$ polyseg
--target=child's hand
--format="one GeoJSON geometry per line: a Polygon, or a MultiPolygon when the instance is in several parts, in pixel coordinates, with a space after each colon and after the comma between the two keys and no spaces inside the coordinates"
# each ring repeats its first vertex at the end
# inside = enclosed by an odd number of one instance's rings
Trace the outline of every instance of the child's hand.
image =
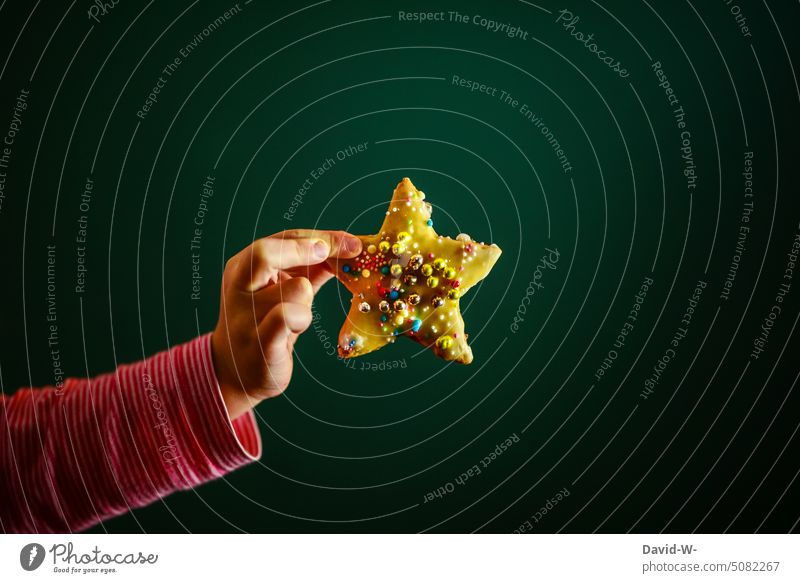
{"type": "Polygon", "coordinates": [[[351,258],[362,252],[360,239],[341,231],[289,230],[256,241],[228,261],[223,274],[219,320],[211,339],[214,364],[224,400],[231,418],[237,417],[264,399],[279,395],[290,383],[293,365],[292,350],[298,335],[310,325],[312,319],[311,306],[314,294],[334,275],[324,261],[329,257],[351,258]]]}

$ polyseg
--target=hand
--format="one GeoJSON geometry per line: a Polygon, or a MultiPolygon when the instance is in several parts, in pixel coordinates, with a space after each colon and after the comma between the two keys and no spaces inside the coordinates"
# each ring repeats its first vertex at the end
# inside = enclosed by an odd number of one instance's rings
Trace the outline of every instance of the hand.
{"type": "Polygon", "coordinates": [[[220,317],[211,339],[214,364],[224,401],[232,420],[265,399],[281,394],[289,384],[293,367],[293,347],[299,334],[307,329],[312,320],[311,305],[315,294],[334,274],[325,262],[328,257],[351,258],[361,253],[361,243],[358,238],[341,231],[289,230],[256,241],[228,260],[223,274],[221,290],[220,317]]]}

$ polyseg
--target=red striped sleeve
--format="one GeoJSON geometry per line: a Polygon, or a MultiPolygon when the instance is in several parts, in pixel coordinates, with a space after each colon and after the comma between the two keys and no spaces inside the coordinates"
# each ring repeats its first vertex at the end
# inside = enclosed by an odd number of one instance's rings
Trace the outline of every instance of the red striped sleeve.
{"type": "Polygon", "coordinates": [[[90,379],[68,379],[60,392],[53,387],[20,389],[10,397],[0,397],[0,528],[5,532],[67,532],[83,530],[105,519],[148,504],[177,490],[193,488],[261,457],[261,441],[252,410],[231,422],[214,373],[209,334],[134,364],[120,366],[115,372],[90,379]]]}

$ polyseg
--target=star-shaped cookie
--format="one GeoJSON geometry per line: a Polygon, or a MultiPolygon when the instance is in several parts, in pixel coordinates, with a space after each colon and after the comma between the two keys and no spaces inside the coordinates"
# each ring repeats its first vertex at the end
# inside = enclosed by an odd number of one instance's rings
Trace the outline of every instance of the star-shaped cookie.
{"type": "Polygon", "coordinates": [[[499,246],[475,242],[468,235],[460,234],[455,240],[436,234],[431,217],[432,207],[425,199],[425,194],[417,189],[407,177],[395,189],[383,224],[378,234],[359,237],[363,245],[363,252],[353,259],[331,262],[338,278],[353,295],[349,314],[339,333],[338,346],[340,356],[347,358],[364,355],[395,341],[398,336],[406,336],[433,350],[441,358],[468,364],[474,359],[468,344],[459,302],[466,292],[488,274],[501,254],[499,246]]]}

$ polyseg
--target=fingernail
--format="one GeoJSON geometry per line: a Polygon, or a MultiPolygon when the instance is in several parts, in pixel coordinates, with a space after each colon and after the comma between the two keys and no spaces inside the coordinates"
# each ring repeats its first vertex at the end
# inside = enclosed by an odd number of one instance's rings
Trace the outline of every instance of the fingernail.
{"type": "Polygon", "coordinates": [[[322,240],[317,240],[313,246],[313,253],[316,258],[323,259],[328,257],[329,253],[329,248],[326,242],[322,240]]]}
{"type": "Polygon", "coordinates": [[[343,243],[345,250],[349,253],[357,253],[361,251],[362,246],[361,242],[358,238],[354,237],[346,237],[343,239],[343,243]]]}

